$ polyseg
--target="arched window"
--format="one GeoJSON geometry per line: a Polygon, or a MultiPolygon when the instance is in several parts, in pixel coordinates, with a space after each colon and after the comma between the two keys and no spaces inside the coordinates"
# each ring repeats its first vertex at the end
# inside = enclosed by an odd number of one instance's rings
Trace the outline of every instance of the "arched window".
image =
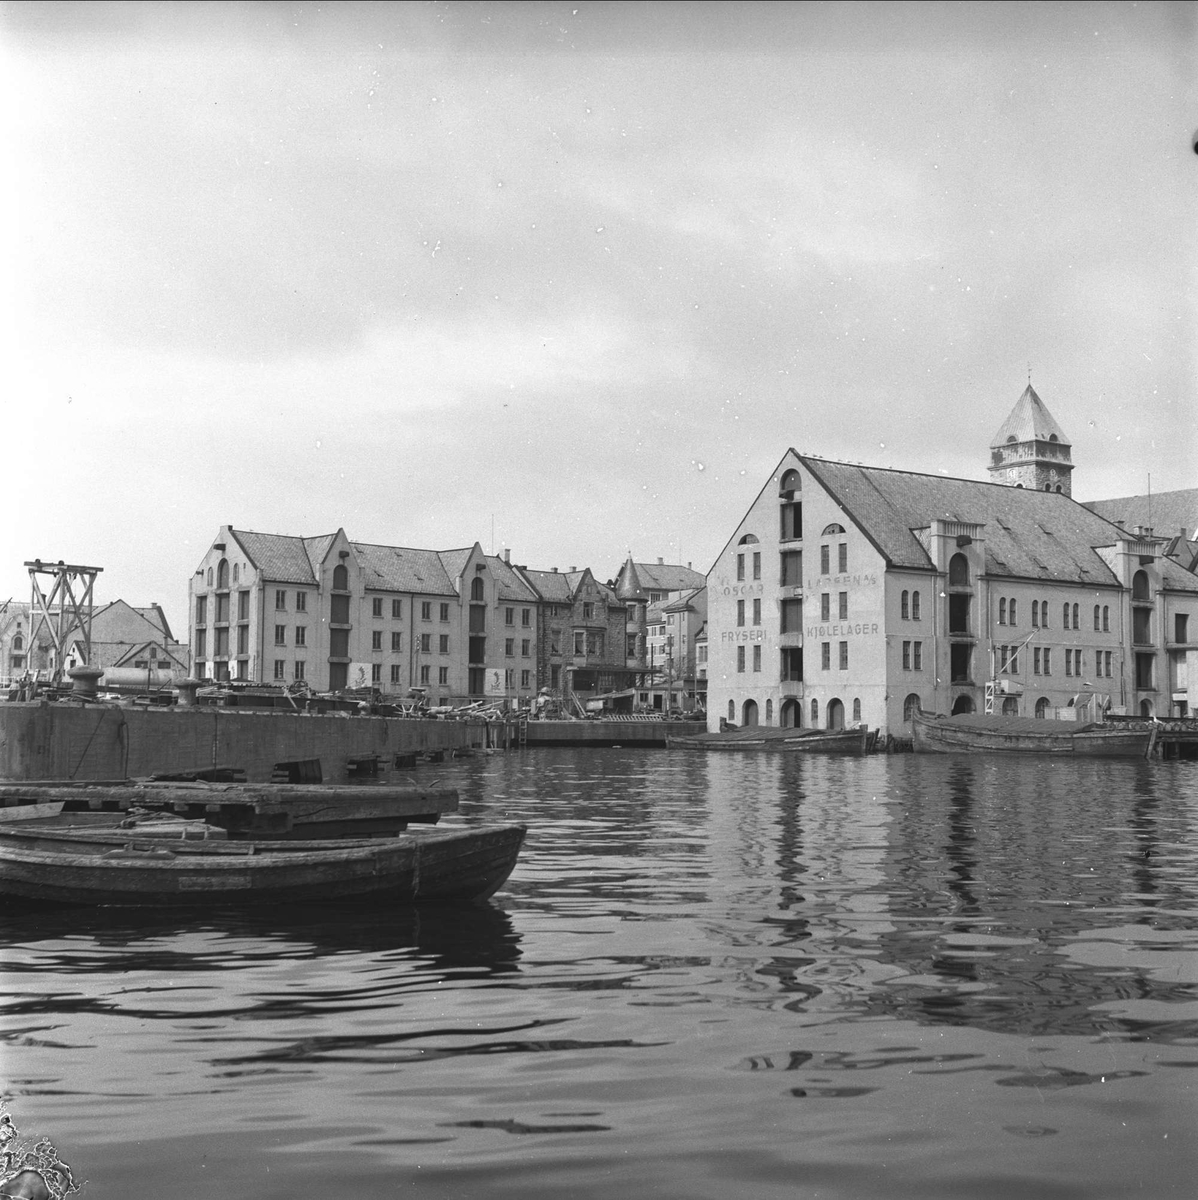
{"type": "Polygon", "coordinates": [[[753,727],[758,725],[758,707],[755,700],[749,699],[743,703],[743,719],[742,724],[746,727],[753,727]]]}
{"type": "Polygon", "coordinates": [[[1031,621],[1033,628],[1038,627],[1039,623],[1039,602],[1033,599],[1031,613],[1031,621]]]}
{"type": "Polygon", "coordinates": [[[1069,619],[1070,614],[1069,609],[1069,603],[1064,603],[1062,610],[1062,628],[1068,629],[1070,624],[1069,619]]]}
{"type": "Polygon", "coordinates": [[[911,611],[912,615],[912,619],[917,621],[921,619],[921,607],[920,592],[916,589],[912,594],[912,606],[911,611]]]}
{"type": "Polygon", "coordinates": [[[1058,484],[1054,489],[1055,493],[1060,494],[1064,491],[1062,485],[1058,484]]]}
{"type": "Polygon", "coordinates": [[[903,708],[903,718],[904,722],[909,723],[912,721],[914,713],[920,711],[921,705],[919,695],[912,693],[905,698],[903,708]]]}
{"type": "Polygon", "coordinates": [[[839,730],[844,728],[845,721],[844,714],[844,705],[837,697],[828,702],[826,709],[826,727],[831,730],[839,730]]]}
{"type": "Polygon", "coordinates": [[[227,559],[222,558],[219,563],[217,569],[217,588],[227,588],[229,585],[229,565],[227,559]]]}
{"type": "Polygon", "coordinates": [[[1151,718],[1154,715],[1153,710],[1153,705],[1151,701],[1147,699],[1143,699],[1140,704],[1140,713],[1141,717],[1151,718]]]}
{"type": "Polygon", "coordinates": [[[783,700],[779,714],[780,727],[789,728],[801,727],[801,705],[794,699],[783,700]]]}
{"type": "Polygon", "coordinates": [[[1034,714],[1036,718],[1044,719],[1046,716],[1049,705],[1048,698],[1042,697],[1037,700],[1035,707],[1034,714]]]}
{"type": "Polygon", "coordinates": [[[483,579],[477,576],[472,580],[471,587],[471,596],[470,598],[472,602],[481,602],[485,600],[485,587],[483,579]]]}
{"type": "Polygon", "coordinates": [[[759,539],[754,535],[750,533],[743,536],[740,540],[738,544],[744,545],[745,544],[753,544],[758,543],[759,539]]]}
{"type": "Polygon", "coordinates": [[[727,720],[730,722],[735,722],[735,703],[731,698],[728,702],[728,707],[727,720]]]}
{"type": "Polygon", "coordinates": [[[333,568],[332,585],[333,590],[344,591],[349,590],[348,579],[348,570],[344,564],[339,564],[333,568]]]}
{"type": "Polygon", "coordinates": [[[1109,606],[1103,606],[1102,613],[1102,631],[1109,632],[1109,615],[1110,613],[1109,606]]]}
{"type": "Polygon", "coordinates": [[[903,590],[901,594],[901,619],[908,620],[910,615],[909,600],[909,591],[903,590]]]}
{"type": "Polygon", "coordinates": [[[1134,574],[1132,585],[1132,599],[1140,601],[1146,601],[1150,600],[1149,578],[1145,571],[1139,570],[1134,574]]]}
{"type": "Polygon", "coordinates": [[[1009,624],[1013,626],[1017,624],[1017,598],[1011,598],[1009,602],[1009,624]]]}
{"type": "Polygon", "coordinates": [[[783,474],[780,481],[780,494],[788,498],[793,493],[801,490],[801,480],[799,472],[794,469],[790,469],[783,474]]]}
{"type": "Polygon", "coordinates": [[[1075,603],[1072,607],[1072,627],[1075,631],[1080,628],[1079,620],[1080,612],[1079,605],[1075,603]]]}
{"type": "Polygon", "coordinates": [[[965,588],[970,586],[970,574],[968,560],[964,554],[957,553],[952,556],[949,565],[949,586],[965,588]]]}
{"type": "Polygon", "coordinates": [[[1056,442],[1059,440],[1056,434],[1054,433],[1049,435],[1049,442],[1056,442]]]}
{"type": "Polygon", "coordinates": [[[207,569],[207,585],[210,589],[213,585],[213,571],[211,567],[207,569]]]}
{"type": "Polygon", "coordinates": [[[1005,716],[1018,716],[1018,701],[1013,697],[1007,697],[1003,700],[1001,713],[1005,716]]]}
{"type": "Polygon", "coordinates": [[[233,582],[236,583],[239,581],[239,564],[235,563],[233,566],[233,582]]]}
{"type": "Polygon", "coordinates": [[[838,534],[842,534],[846,531],[843,526],[839,524],[833,523],[825,527],[821,536],[829,536],[838,534]]]}
{"type": "Polygon", "coordinates": [[[772,724],[773,716],[773,703],[772,699],[767,699],[765,709],[765,723],[767,726],[772,724]]]}
{"type": "Polygon", "coordinates": [[[1006,444],[1016,444],[1017,439],[1014,435],[1010,435],[1006,440],[1006,444]]]}
{"type": "Polygon", "coordinates": [[[18,634],[13,637],[11,648],[13,652],[19,652],[23,650],[23,639],[22,635],[18,634]]]}
{"type": "Polygon", "coordinates": [[[974,705],[972,697],[967,694],[963,694],[958,696],[952,707],[951,711],[952,715],[968,714],[974,712],[974,705]]]}
{"type": "Polygon", "coordinates": [[[998,624],[1006,624],[1007,602],[1006,598],[1000,598],[999,602],[998,619],[998,624]]]}
{"type": "Polygon", "coordinates": [[[1093,626],[1095,631],[1100,631],[1101,619],[1101,610],[1099,605],[1095,605],[1093,611],[1093,626]]]}
{"type": "Polygon", "coordinates": [[[810,707],[811,719],[810,723],[812,728],[817,728],[818,726],[819,705],[817,700],[812,698],[810,707]]]}
{"type": "Polygon", "coordinates": [[[1043,489],[1047,492],[1052,492],[1052,484],[1046,484],[1043,489]]]}
{"type": "Polygon", "coordinates": [[[854,723],[860,723],[862,717],[861,702],[860,698],[854,698],[853,702],[852,717],[854,723]]]}

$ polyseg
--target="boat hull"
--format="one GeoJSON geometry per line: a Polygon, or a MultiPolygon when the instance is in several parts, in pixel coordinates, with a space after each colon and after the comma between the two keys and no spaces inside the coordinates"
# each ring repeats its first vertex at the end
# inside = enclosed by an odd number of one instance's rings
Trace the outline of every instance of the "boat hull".
{"type": "Polygon", "coordinates": [[[514,868],[526,827],[512,824],[451,829],[418,829],[393,838],[326,842],[183,842],[170,845],[123,830],[88,830],[79,834],[43,829],[4,829],[0,834],[0,895],[58,905],[207,908],[367,901],[398,904],[444,901],[477,901],[489,897],[504,883],[514,868]]]}
{"type": "Polygon", "coordinates": [[[1140,730],[1093,728],[1070,729],[1067,722],[1036,721],[1045,727],[1043,732],[1027,728],[1031,722],[1021,721],[1004,730],[1001,718],[994,718],[986,724],[970,723],[969,719],[940,718],[917,712],[913,717],[913,746],[916,753],[974,753],[1039,754],[1126,758],[1146,757],[1151,747],[1151,733],[1140,730]]]}
{"type": "Polygon", "coordinates": [[[667,748],[680,748],[710,751],[761,751],[793,753],[865,754],[871,743],[871,732],[866,729],[827,731],[805,731],[757,727],[718,733],[710,733],[694,736],[667,736],[667,748]]]}

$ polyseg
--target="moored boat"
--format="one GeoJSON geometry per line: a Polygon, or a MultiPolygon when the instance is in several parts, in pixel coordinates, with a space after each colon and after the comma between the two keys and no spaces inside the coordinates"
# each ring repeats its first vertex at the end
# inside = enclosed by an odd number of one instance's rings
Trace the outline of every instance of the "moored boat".
{"type": "Polygon", "coordinates": [[[108,825],[77,825],[67,822],[11,821],[0,824],[0,895],[60,905],[209,908],[240,904],[252,906],[365,901],[402,904],[436,901],[473,901],[488,898],[505,882],[515,865],[526,829],[518,824],[411,830],[390,838],[268,841],[233,841],[203,838],[108,825]]]}
{"type": "Polygon", "coordinates": [[[877,732],[864,727],[841,730],[824,730],[752,726],[736,729],[690,736],[667,735],[667,747],[708,750],[772,751],[809,753],[865,754],[873,744],[877,732]]]}
{"type": "Polygon", "coordinates": [[[978,752],[1068,754],[1091,757],[1145,757],[1150,753],[1154,740],[1153,730],[1133,729],[1100,723],[1083,724],[1049,719],[1012,717],[984,714],[971,714],[946,717],[917,711],[912,715],[914,751],[918,753],[974,753],[978,752]]]}

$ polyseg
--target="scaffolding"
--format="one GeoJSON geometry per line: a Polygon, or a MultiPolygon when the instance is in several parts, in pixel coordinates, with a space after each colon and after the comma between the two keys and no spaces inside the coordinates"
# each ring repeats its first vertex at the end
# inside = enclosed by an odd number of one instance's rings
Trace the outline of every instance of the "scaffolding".
{"type": "Polygon", "coordinates": [[[80,642],[85,664],[90,665],[91,651],[93,592],[95,580],[102,568],[67,564],[61,560],[57,563],[43,563],[40,559],[24,563],[29,572],[31,585],[30,628],[30,648],[43,631],[49,634],[52,645],[52,681],[58,684],[62,680],[67,649],[72,639],[80,642]],[[43,584],[41,576],[49,576],[48,593],[43,584]]]}

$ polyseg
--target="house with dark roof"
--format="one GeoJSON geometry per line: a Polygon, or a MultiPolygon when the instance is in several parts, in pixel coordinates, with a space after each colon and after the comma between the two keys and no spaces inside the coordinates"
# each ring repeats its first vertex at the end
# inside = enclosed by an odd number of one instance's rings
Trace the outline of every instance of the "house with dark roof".
{"type": "Polygon", "coordinates": [[[862,722],[900,737],[909,732],[913,709],[946,713],[993,711],[1029,716],[1062,715],[1082,708],[1152,715],[1185,714],[1198,699],[1186,672],[1186,658],[1198,649],[1198,577],[1164,554],[1165,539],[1121,528],[1068,495],[1065,455],[1051,456],[1052,428],[1033,424],[1039,417],[1029,400],[1030,428],[1013,428],[1000,445],[1031,447],[1034,469],[1059,471],[1036,486],[1033,475],[985,482],[833,462],[788,450],[738,525],[708,574],[708,711],[711,728],[720,722],[837,728],[862,722]]]}
{"type": "Polygon", "coordinates": [[[505,560],[484,554],[480,546],[438,551],[351,541],[343,529],[316,538],[260,533],[223,526],[190,581],[189,617],[193,672],[199,678],[307,685],[320,692],[362,687],[403,698],[418,689],[432,704],[456,704],[481,699],[528,704],[535,692],[536,595],[505,560]]]}
{"type": "Polygon", "coordinates": [[[688,712],[706,709],[706,673],[700,667],[698,656],[698,637],[706,622],[707,608],[707,589],[703,587],[668,592],[665,599],[648,605],[646,612],[646,642],[647,668],[641,690],[641,704],[657,709],[678,709],[688,712]]]}
{"type": "Polygon", "coordinates": [[[1198,570],[1198,487],[1111,499],[1084,502],[1087,508],[1128,530],[1140,530],[1167,539],[1164,553],[1192,571],[1198,570]]]}
{"type": "Polygon", "coordinates": [[[666,564],[660,556],[655,563],[634,562],[630,553],[614,580],[615,594],[626,607],[626,664],[630,668],[646,671],[651,669],[649,657],[648,606],[676,600],[686,592],[701,588],[705,585],[705,577],[690,565],[666,564]]]}

